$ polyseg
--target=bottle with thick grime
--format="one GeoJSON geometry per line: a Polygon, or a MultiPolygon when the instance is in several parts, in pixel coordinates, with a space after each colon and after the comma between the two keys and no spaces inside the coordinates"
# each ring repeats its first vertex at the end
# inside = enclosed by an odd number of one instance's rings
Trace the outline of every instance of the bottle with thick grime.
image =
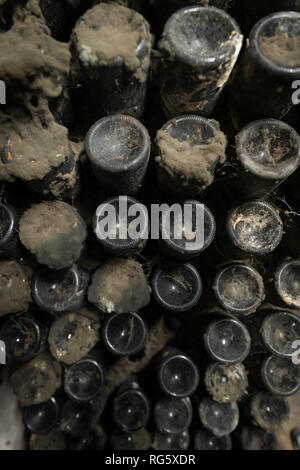
{"type": "Polygon", "coordinates": [[[162,70],[161,95],[162,104],[166,117],[170,118],[182,114],[198,114],[209,117],[215,106],[224,86],[227,82],[235,64],[242,45],[243,37],[235,20],[223,10],[212,7],[188,6],[174,13],[167,22],[159,46],[164,56],[162,70]]]}
{"type": "Polygon", "coordinates": [[[135,195],[140,189],[147,170],[151,147],[149,134],[144,126],[136,119],[127,115],[116,114],[101,119],[92,126],[87,134],[85,143],[86,151],[94,172],[101,185],[108,191],[117,194],[135,195]]]}
{"type": "Polygon", "coordinates": [[[148,211],[145,206],[135,199],[129,196],[116,196],[106,200],[106,201],[99,205],[94,216],[93,223],[94,232],[98,241],[107,252],[117,256],[130,257],[142,251],[147,243],[149,228],[148,211]]]}
{"type": "Polygon", "coordinates": [[[147,328],[142,318],[136,313],[129,312],[127,313],[120,313],[110,314],[107,318],[103,327],[102,334],[104,343],[109,351],[116,356],[132,356],[142,351],[146,343],[147,337],[147,328]]]}
{"type": "Polygon", "coordinates": [[[274,3],[274,0],[260,0],[259,2],[256,0],[245,0],[243,3],[244,14],[244,18],[246,25],[248,31],[254,24],[262,18],[272,13],[286,11],[296,11],[300,12],[300,0],[276,0],[274,3]]]}
{"type": "Polygon", "coordinates": [[[31,286],[33,299],[41,309],[51,312],[64,312],[81,308],[84,302],[89,279],[88,273],[84,270],[74,265],[70,268],[62,270],[53,270],[43,266],[39,267],[32,278],[31,286]]]}
{"type": "Polygon", "coordinates": [[[274,251],[281,242],[283,235],[283,223],[278,211],[270,204],[264,201],[253,201],[247,202],[232,210],[228,213],[226,221],[225,229],[220,235],[218,242],[219,251],[226,257],[232,259],[241,259],[249,257],[249,255],[258,256],[268,254],[274,251]]]}
{"type": "Polygon", "coordinates": [[[238,127],[252,120],[260,118],[272,118],[281,119],[294,107],[293,98],[293,90],[292,85],[294,81],[300,78],[300,59],[299,55],[300,39],[300,13],[290,11],[275,13],[262,18],[253,28],[250,34],[248,45],[240,62],[239,67],[231,88],[230,104],[232,115],[238,127]]]}
{"type": "Polygon", "coordinates": [[[224,134],[221,130],[217,121],[209,120],[203,117],[194,115],[184,115],[175,117],[169,121],[157,132],[156,139],[156,147],[157,155],[155,159],[158,179],[158,183],[162,191],[181,196],[189,197],[198,195],[201,191],[207,188],[213,181],[217,167],[225,162],[226,138],[224,134]]]}
{"type": "Polygon", "coordinates": [[[248,385],[247,371],[242,363],[228,364],[221,364],[218,362],[212,362],[207,368],[205,374],[205,385],[208,392],[211,395],[213,399],[221,403],[234,403],[241,399],[245,393],[248,385]]]}
{"type": "Polygon", "coordinates": [[[138,12],[116,4],[110,4],[102,2],[88,10],[78,21],[73,31],[71,40],[73,56],[73,71],[75,86],[79,87],[83,100],[83,106],[87,108],[88,114],[88,122],[92,119],[98,119],[105,114],[122,113],[141,118],[143,114],[148,73],[150,63],[151,37],[147,21],[138,12]]]}
{"type": "Polygon", "coordinates": [[[124,432],[133,432],[146,426],[150,416],[150,401],[134,378],[132,380],[128,380],[119,387],[114,398],[112,407],[114,420],[117,426],[124,432]]]}
{"type": "Polygon", "coordinates": [[[232,181],[234,185],[234,197],[246,200],[256,198],[265,197],[277,188],[283,181],[294,173],[300,165],[300,138],[297,132],[290,126],[284,122],[274,119],[263,119],[247,124],[236,136],[236,150],[237,160],[240,166],[240,170],[236,176],[232,181]]]}
{"type": "Polygon", "coordinates": [[[238,315],[248,315],[255,312],[264,300],[265,296],[264,284],[262,276],[251,266],[245,263],[229,263],[219,268],[213,280],[212,289],[215,297],[218,303],[223,309],[238,315]]]}
{"type": "Polygon", "coordinates": [[[188,263],[183,264],[167,264],[155,271],[152,278],[152,286],[154,297],[158,304],[164,308],[173,312],[184,312],[194,307],[200,299],[202,291],[202,281],[198,270],[192,265],[188,263]]]}
{"type": "Polygon", "coordinates": [[[216,224],[214,216],[208,207],[196,200],[187,200],[180,204],[174,204],[168,209],[162,212],[160,223],[160,232],[159,247],[164,255],[175,260],[189,260],[199,255],[203,252],[211,245],[214,240],[216,232],[216,224]]]}
{"type": "Polygon", "coordinates": [[[199,374],[198,369],[194,362],[188,356],[176,349],[169,347],[164,350],[160,358],[158,370],[158,379],[160,387],[166,395],[179,398],[184,398],[192,395],[197,389],[199,382],[199,374]]]}

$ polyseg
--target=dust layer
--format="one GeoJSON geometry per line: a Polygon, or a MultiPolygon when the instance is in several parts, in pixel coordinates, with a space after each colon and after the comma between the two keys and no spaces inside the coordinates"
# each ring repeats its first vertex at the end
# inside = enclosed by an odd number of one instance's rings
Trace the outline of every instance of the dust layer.
{"type": "Polygon", "coordinates": [[[226,137],[222,131],[218,130],[213,137],[209,139],[205,142],[201,142],[201,138],[199,135],[199,144],[192,141],[181,141],[173,137],[168,131],[158,130],[156,140],[159,151],[159,155],[155,159],[159,166],[165,170],[170,178],[180,178],[180,185],[187,186],[191,184],[198,184],[199,190],[204,189],[212,183],[214,176],[214,171],[217,165],[225,162],[226,137]]]}
{"type": "Polygon", "coordinates": [[[261,36],[259,39],[259,44],[263,55],[276,64],[280,66],[293,68],[300,67],[300,35],[290,37],[286,32],[278,28],[273,36],[269,37],[261,36]]]}
{"type": "Polygon", "coordinates": [[[50,202],[44,202],[34,206],[25,212],[21,218],[20,222],[19,231],[20,239],[23,244],[31,253],[35,255],[39,263],[44,264],[53,269],[61,269],[72,266],[79,257],[83,248],[87,233],[85,223],[73,207],[61,201],[54,201],[50,202]]]}
{"type": "Polygon", "coordinates": [[[31,296],[30,282],[21,265],[15,261],[2,261],[0,264],[0,316],[8,314],[25,312],[28,310],[30,302],[32,301],[31,296]]]}
{"type": "Polygon", "coordinates": [[[141,264],[131,259],[114,259],[104,264],[94,272],[91,284],[88,291],[88,298],[91,303],[104,312],[110,313],[115,312],[119,313],[126,312],[136,312],[150,302],[150,288],[142,268],[141,264]]]}
{"type": "Polygon", "coordinates": [[[81,17],[73,31],[72,36],[72,43],[80,61],[84,67],[93,67],[109,65],[115,58],[121,58],[128,69],[135,72],[136,77],[143,82],[146,78],[150,60],[151,37],[148,24],[140,14],[128,8],[115,4],[100,3],[89,10],[81,17]],[[139,50],[142,37],[144,40],[144,48],[146,52],[144,59],[142,63],[139,57],[139,50]]]}
{"type": "Polygon", "coordinates": [[[213,363],[207,368],[205,376],[205,383],[208,393],[217,401],[223,403],[233,403],[237,401],[242,397],[246,390],[248,385],[248,381],[246,371],[243,364],[239,363],[232,365],[228,365],[213,363]]]}
{"type": "Polygon", "coordinates": [[[22,406],[29,406],[45,402],[52,396],[61,385],[61,378],[62,370],[59,363],[47,355],[39,355],[21,367],[15,370],[11,377],[11,382],[13,390],[16,395],[18,400],[22,406]]]}
{"type": "Polygon", "coordinates": [[[100,324],[99,317],[95,312],[90,309],[83,309],[78,313],[68,313],[55,320],[51,326],[48,339],[51,353],[55,359],[69,365],[75,363],[87,354],[96,344],[99,340],[99,332],[100,324]]]}

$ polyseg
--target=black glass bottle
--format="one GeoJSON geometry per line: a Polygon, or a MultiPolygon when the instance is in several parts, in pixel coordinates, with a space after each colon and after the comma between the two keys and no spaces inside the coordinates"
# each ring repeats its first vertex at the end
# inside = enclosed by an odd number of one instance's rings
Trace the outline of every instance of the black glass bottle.
{"type": "Polygon", "coordinates": [[[150,401],[134,378],[121,385],[117,391],[113,401],[112,407],[114,420],[117,426],[124,432],[132,432],[145,427],[146,426],[150,416],[150,401]]]}
{"type": "Polygon", "coordinates": [[[300,34],[299,23],[300,13],[290,11],[271,14],[259,20],[251,30],[248,45],[240,62],[239,67],[231,88],[230,102],[234,119],[237,126],[241,126],[252,120],[262,118],[271,118],[282,119],[293,108],[292,93],[293,95],[292,83],[300,77],[300,62],[298,48],[300,34]]]}
{"type": "Polygon", "coordinates": [[[215,237],[216,229],[216,224],[214,216],[208,207],[196,200],[187,200],[176,207],[176,213],[174,207],[174,213],[171,209],[162,213],[160,225],[160,236],[159,245],[162,251],[167,257],[179,260],[189,260],[199,255],[207,249],[212,243],[215,237]]]}
{"type": "Polygon", "coordinates": [[[278,442],[275,433],[270,433],[256,426],[249,424],[251,425],[246,425],[242,427],[239,433],[238,438],[240,446],[242,450],[278,450],[278,442]]]}
{"type": "Polygon", "coordinates": [[[184,312],[194,307],[199,300],[202,292],[202,281],[198,271],[192,264],[186,263],[184,264],[166,264],[162,267],[157,269],[154,273],[152,279],[152,287],[155,300],[165,309],[175,312],[184,312]]]}
{"type": "Polygon", "coordinates": [[[193,415],[190,399],[188,397],[184,398],[163,398],[157,401],[154,408],[154,416],[155,422],[157,429],[162,433],[173,434],[179,434],[185,431],[190,427],[193,415]]]}
{"type": "Polygon", "coordinates": [[[81,437],[85,435],[90,425],[92,415],[92,411],[89,404],[85,404],[77,403],[71,400],[67,400],[64,404],[61,411],[60,424],[59,423],[60,430],[68,434],[72,437],[81,437]]]}
{"type": "Polygon", "coordinates": [[[0,339],[5,343],[7,359],[25,362],[30,360],[45,349],[50,323],[49,318],[39,314],[27,313],[22,315],[13,315],[5,318],[0,328],[0,339]]]}
{"type": "Polygon", "coordinates": [[[135,195],[140,189],[147,169],[150,153],[150,138],[146,129],[138,120],[130,116],[121,114],[116,114],[102,118],[96,122],[88,131],[85,142],[86,151],[94,172],[99,182],[107,191],[117,194],[135,195]]]}
{"type": "Polygon", "coordinates": [[[46,402],[36,405],[29,407],[24,407],[22,411],[23,413],[23,421],[26,428],[29,431],[36,434],[48,434],[56,425],[59,419],[60,415],[60,404],[54,395],[46,402]]]}
{"type": "Polygon", "coordinates": [[[220,403],[216,401],[211,398],[203,398],[200,403],[199,410],[200,421],[205,428],[217,437],[221,437],[229,434],[234,431],[238,424],[239,420],[239,411],[238,407],[236,403],[220,403]]]}
{"type": "Polygon", "coordinates": [[[274,119],[264,119],[252,122],[241,129],[235,138],[236,142],[236,149],[237,161],[240,166],[237,176],[232,180],[235,191],[235,198],[238,197],[242,200],[248,200],[267,196],[279,186],[283,181],[294,173],[300,164],[300,138],[296,130],[284,122],[274,119]]]}
{"type": "Polygon", "coordinates": [[[139,315],[135,313],[130,312],[128,313],[120,313],[110,314],[107,318],[103,327],[102,334],[104,343],[111,353],[118,356],[131,356],[136,354],[143,350],[147,339],[147,328],[145,323],[139,315]]]}
{"type": "Polygon", "coordinates": [[[213,280],[212,288],[215,297],[220,306],[224,309],[237,315],[248,315],[256,311],[263,301],[265,297],[264,285],[262,276],[251,266],[245,263],[231,263],[219,268],[213,280]]]}
{"type": "Polygon", "coordinates": [[[293,358],[300,346],[295,342],[299,341],[300,335],[300,317],[295,313],[288,312],[281,310],[272,311],[267,312],[260,328],[261,337],[265,345],[271,353],[281,357],[293,358]]]}
{"type": "Polygon", "coordinates": [[[177,450],[181,451],[188,450],[190,443],[190,437],[187,431],[177,434],[167,434],[156,431],[154,434],[154,438],[153,447],[156,451],[161,450],[165,451],[168,450],[177,450]]]}
{"type": "Polygon", "coordinates": [[[200,451],[207,450],[232,450],[232,443],[230,435],[225,435],[218,437],[213,434],[205,429],[202,430],[197,430],[195,434],[194,441],[194,446],[195,450],[202,450],[200,451]]]}
{"type": "Polygon", "coordinates": [[[74,265],[70,268],[57,271],[43,266],[39,267],[33,276],[31,285],[33,298],[36,303],[41,309],[52,312],[64,312],[81,308],[84,302],[89,278],[88,273],[84,270],[74,265]]]}
{"type": "Polygon", "coordinates": [[[105,374],[103,366],[97,354],[91,353],[75,363],[65,370],[63,387],[66,393],[72,400],[83,403],[88,402],[96,398],[102,391],[105,385],[105,374]]]}
{"type": "Polygon", "coordinates": [[[300,364],[294,364],[289,357],[281,357],[270,355],[263,362],[261,370],[263,381],[266,387],[271,393],[284,396],[289,396],[295,394],[300,387],[300,364]]]}
{"type": "Polygon", "coordinates": [[[247,328],[242,322],[230,315],[215,314],[211,313],[212,319],[208,325],[204,334],[204,345],[209,355],[216,361],[227,364],[234,364],[238,362],[242,362],[247,356],[250,350],[251,339],[247,328]]]}
{"type": "Polygon", "coordinates": [[[14,208],[8,204],[0,203],[0,254],[10,254],[16,249],[18,240],[17,225],[17,216],[16,212],[14,208]]]}
{"type": "Polygon", "coordinates": [[[194,5],[183,8],[174,13],[167,22],[159,46],[164,56],[164,65],[162,73],[161,96],[163,109],[167,119],[182,114],[198,114],[207,116],[211,114],[226,82],[227,82],[236,61],[241,48],[243,37],[235,20],[223,10],[212,7],[203,7],[194,5]]]}
{"type": "Polygon", "coordinates": [[[130,433],[116,433],[112,434],[110,439],[111,447],[115,450],[125,451],[140,450],[148,450],[151,446],[152,441],[150,433],[144,428],[138,430],[130,433]]]}
{"type": "Polygon", "coordinates": [[[199,382],[199,374],[198,369],[194,362],[188,356],[176,349],[169,347],[162,353],[158,370],[158,376],[159,384],[164,393],[170,396],[180,398],[191,396],[197,389],[199,382]]]}
{"type": "Polygon", "coordinates": [[[170,120],[163,125],[156,135],[156,149],[157,155],[155,159],[159,188],[167,194],[171,193],[180,196],[192,197],[196,196],[204,190],[213,182],[215,173],[217,169],[225,160],[226,138],[224,134],[220,129],[219,123],[196,115],[189,114],[185,115],[179,115],[170,120]]]}
{"type": "Polygon", "coordinates": [[[107,252],[117,256],[122,256],[129,257],[137,254],[143,250],[147,242],[149,227],[148,212],[146,207],[134,198],[126,196],[117,196],[107,200],[98,206],[93,220],[94,232],[98,241],[107,252]]]}
{"type": "Polygon", "coordinates": [[[283,234],[283,223],[277,210],[271,205],[264,201],[251,201],[245,203],[229,212],[226,222],[226,234],[224,237],[223,243],[218,246],[226,256],[234,259],[245,258],[250,255],[261,255],[268,254],[275,250],[282,240],[283,234]]]}
{"type": "Polygon", "coordinates": [[[276,431],[281,429],[284,423],[288,420],[290,413],[290,409],[288,403],[285,398],[273,394],[268,392],[261,392],[254,394],[251,400],[251,415],[255,423],[259,425],[263,429],[268,432],[276,431]]]}
{"type": "Polygon", "coordinates": [[[275,289],[277,294],[283,303],[290,307],[296,309],[300,308],[300,260],[296,259],[289,259],[284,261],[278,265],[275,271],[274,278],[275,289]]]}

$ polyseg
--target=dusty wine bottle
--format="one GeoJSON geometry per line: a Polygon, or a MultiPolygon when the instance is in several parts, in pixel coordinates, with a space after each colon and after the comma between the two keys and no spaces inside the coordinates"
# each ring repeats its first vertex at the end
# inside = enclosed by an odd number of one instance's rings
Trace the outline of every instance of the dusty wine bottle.
{"type": "Polygon", "coordinates": [[[71,41],[73,56],[73,71],[75,86],[80,84],[82,94],[89,109],[89,113],[96,119],[106,114],[122,113],[141,118],[143,114],[148,74],[150,62],[151,38],[148,22],[138,13],[128,8],[115,4],[102,3],[88,10],[78,21],[72,33],[71,41]]]}
{"type": "Polygon", "coordinates": [[[205,373],[205,381],[206,389],[213,399],[221,403],[234,403],[241,399],[245,393],[248,386],[247,372],[243,364],[239,363],[231,364],[222,364],[215,362],[208,366],[205,373]]]}
{"type": "Polygon", "coordinates": [[[242,450],[278,450],[278,442],[275,434],[267,432],[259,427],[252,425],[246,425],[242,427],[242,428],[238,436],[239,443],[242,450]]]}
{"type": "Polygon", "coordinates": [[[199,414],[200,420],[203,426],[214,435],[219,438],[223,436],[227,435],[234,431],[238,424],[239,420],[239,411],[238,407],[236,403],[220,403],[212,399],[207,397],[202,399],[200,403],[199,410],[199,414]]]}
{"type": "Polygon", "coordinates": [[[179,221],[172,210],[163,212],[160,223],[160,233],[159,246],[164,254],[168,257],[180,260],[189,260],[199,255],[211,245],[215,237],[216,229],[215,219],[212,213],[208,207],[196,200],[186,200],[177,208],[183,211],[177,213],[181,216],[179,221]]]}
{"type": "Polygon", "coordinates": [[[63,269],[72,266],[79,258],[83,249],[87,235],[86,224],[74,207],[64,202],[56,200],[57,201],[43,202],[38,204],[25,211],[20,220],[19,230],[19,234],[21,242],[31,253],[35,255],[39,263],[47,265],[50,269],[63,269]]]}
{"type": "Polygon", "coordinates": [[[107,318],[103,327],[102,333],[103,341],[110,352],[117,356],[132,356],[142,351],[145,345],[148,336],[146,324],[138,314],[131,312],[121,313],[110,314],[107,318]]]}
{"type": "Polygon", "coordinates": [[[66,433],[73,437],[80,437],[84,435],[89,427],[92,415],[92,411],[89,404],[85,404],[77,403],[71,400],[67,400],[62,407],[59,427],[61,431],[66,433]]]}
{"type": "Polygon", "coordinates": [[[275,270],[274,281],[275,288],[278,295],[282,302],[292,308],[300,309],[300,260],[296,259],[288,259],[279,264],[275,270]]]}
{"type": "Polygon", "coordinates": [[[72,400],[83,403],[88,402],[96,398],[102,391],[105,384],[105,374],[104,369],[97,353],[92,352],[73,364],[68,368],[65,371],[63,384],[65,392],[72,400]]]}
{"type": "Polygon", "coordinates": [[[11,360],[25,362],[30,360],[44,350],[46,345],[49,327],[49,319],[40,315],[35,315],[31,313],[25,313],[27,314],[9,316],[5,318],[0,328],[0,339],[6,344],[6,357],[11,360]]]}
{"type": "Polygon", "coordinates": [[[232,86],[230,99],[231,111],[238,126],[245,124],[251,120],[262,118],[271,118],[282,119],[293,106],[292,96],[293,92],[292,83],[300,77],[300,60],[299,55],[300,33],[299,23],[300,13],[290,11],[286,12],[272,13],[258,21],[250,33],[248,45],[245,51],[232,86]]]}
{"type": "Polygon", "coordinates": [[[62,270],[53,270],[43,266],[39,267],[33,276],[31,284],[32,296],[37,305],[43,310],[54,312],[62,312],[79,309],[83,306],[89,280],[89,276],[86,271],[74,265],[70,268],[62,270]]]}
{"type": "Polygon", "coordinates": [[[300,335],[300,317],[295,313],[287,312],[283,310],[267,312],[260,329],[261,336],[264,343],[267,348],[271,353],[280,357],[285,357],[292,358],[297,352],[297,342],[295,348],[295,342],[299,341],[300,335]]]}
{"type": "Polygon", "coordinates": [[[243,361],[249,353],[250,349],[251,339],[247,328],[242,322],[230,315],[215,313],[211,313],[212,320],[208,325],[204,334],[204,343],[207,353],[216,361],[227,364],[234,364],[243,361]]]}
{"type": "Polygon", "coordinates": [[[17,225],[18,223],[17,216],[16,212],[14,208],[8,204],[0,203],[0,255],[4,254],[9,255],[13,253],[17,247],[18,239],[17,225]]]}
{"type": "Polygon", "coordinates": [[[194,307],[200,299],[202,291],[202,281],[199,272],[192,264],[187,263],[183,264],[167,264],[155,271],[152,278],[152,287],[155,300],[165,309],[175,312],[184,312],[194,307]]]}
{"type": "Polygon", "coordinates": [[[300,429],[298,428],[294,428],[291,433],[291,437],[293,445],[294,450],[300,450],[300,429]]]}
{"type": "Polygon", "coordinates": [[[225,435],[218,437],[213,434],[205,429],[202,430],[198,430],[195,434],[194,441],[194,446],[195,450],[222,450],[220,451],[227,450],[232,450],[232,443],[230,435],[225,435]]]}
{"type": "Polygon", "coordinates": [[[188,356],[176,349],[171,347],[168,347],[162,352],[159,363],[158,374],[158,379],[160,387],[165,394],[173,397],[184,398],[192,395],[197,389],[199,382],[199,374],[197,366],[188,356]]]}
{"type": "Polygon", "coordinates": [[[288,177],[294,173],[300,164],[300,137],[296,131],[290,126],[284,122],[274,119],[264,119],[248,123],[236,136],[236,153],[238,162],[242,168],[238,175],[234,180],[235,189],[241,198],[248,200],[256,198],[265,197],[273,191],[288,177]]]}
{"type": "Polygon", "coordinates": [[[127,381],[119,387],[114,398],[112,407],[114,420],[117,426],[124,432],[132,432],[145,427],[147,425],[150,415],[150,401],[138,383],[135,378],[127,381]]]}
{"type": "Polygon", "coordinates": [[[300,387],[300,367],[298,364],[294,364],[289,357],[278,357],[270,354],[264,361],[262,365],[261,372],[263,381],[267,389],[272,393],[277,395],[288,396],[295,394],[300,387]]]}
{"type": "Polygon", "coordinates": [[[88,131],[85,142],[86,151],[94,172],[101,185],[108,191],[118,194],[135,195],[140,189],[147,169],[150,153],[150,137],[145,127],[137,120],[131,116],[120,114],[116,114],[102,118],[96,122],[88,131]]]}
{"type": "Polygon", "coordinates": [[[154,434],[154,438],[153,447],[156,450],[178,450],[182,451],[188,449],[190,444],[190,437],[187,431],[177,434],[167,434],[158,432],[157,430],[154,434]]]}
{"type": "Polygon", "coordinates": [[[250,255],[261,255],[268,254],[275,250],[282,240],[283,234],[283,223],[278,212],[273,206],[266,202],[260,200],[247,202],[230,211],[226,220],[226,234],[223,233],[222,245],[219,245],[221,252],[227,257],[235,259],[248,257],[250,255]]]}
{"type": "Polygon", "coordinates": [[[36,434],[48,434],[56,425],[59,419],[60,415],[60,405],[58,401],[54,395],[46,402],[28,407],[24,407],[22,411],[23,415],[23,421],[26,428],[29,431],[36,434]]]}
{"type": "Polygon", "coordinates": [[[167,119],[182,114],[199,114],[208,117],[212,112],[222,91],[224,86],[227,82],[238,57],[242,44],[243,37],[235,20],[223,10],[212,7],[203,7],[194,5],[183,8],[173,14],[166,23],[159,47],[164,56],[162,71],[161,92],[162,106],[167,119]]]}
{"type": "Polygon", "coordinates": [[[219,305],[225,310],[233,313],[237,315],[248,315],[256,311],[263,301],[265,297],[263,278],[261,276],[252,266],[244,263],[231,263],[219,268],[213,280],[212,289],[215,297],[219,305]]]}
{"type": "Polygon", "coordinates": [[[281,429],[284,423],[288,420],[290,412],[290,408],[286,399],[280,396],[274,395],[268,392],[259,392],[252,397],[250,407],[251,405],[251,415],[255,423],[267,432],[271,432],[276,431],[281,429]]]}
{"type": "Polygon", "coordinates": [[[182,116],[178,116],[165,123],[157,133],[156,138],[156,149],[157,155],[155,159],[159,186],[162,191],[188,197],[197,195],[203,190],[207,188],[213,181],[215,172],[218,166],[225,162],[226,138],[217,121],[209,120],[203,117],[189,114],[182,116]]]}
{"type": "Polygon", "coordinates": [[[173,434],[179,434],[185,431],[187,431],[191,424],[193,415],[192,406],[189,398],[187,397],[185,398],[163,398],[157,401],[154,408],[154,418],[157,429],[162,433],[173,434]]]}
{"type": "Polygon", "coordinates": [[[107,252],[117,256],[129,257],[141,252],[147,243],[149,228],[148,212],[146,207],[134,198],[129,196],[117,196],[108,199],[100,205],[97,209],[93,220],[94,232],[98,241],[107,252]],[[108,220],[107,216],[113,208],[113,214],[108,220]],[[107,224],[107,230],[104,229],[104,223],[107,224]]]}

